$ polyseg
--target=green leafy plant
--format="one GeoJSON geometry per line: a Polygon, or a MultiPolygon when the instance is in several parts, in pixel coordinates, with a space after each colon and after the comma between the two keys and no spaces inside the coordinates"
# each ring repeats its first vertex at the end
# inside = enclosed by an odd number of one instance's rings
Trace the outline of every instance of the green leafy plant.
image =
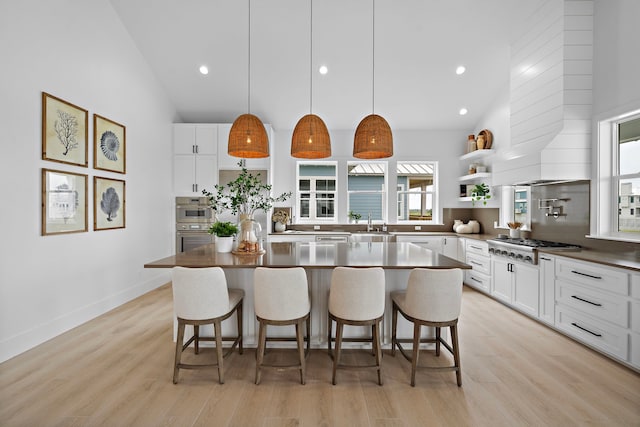
{"type": "Polygon", "coordinates": [[[211,225],[212,226],[208,229],[209,234],[214,234],[219,237],[230,237],[238,232],[238,227],[230,222],[222,222],[218,221],[211,225]]]}
{"type": "Polygon", "coordinates": [[[353,212],[354,211],[349,211],[348,216],[350,220],[352,220],[356,221],[362,218],[361,214],[353,212]]]}
{"type": "Polygon", "coordinates": [[[241,172],[236,179],[224,185],[215,184],[215,192],[211,192],[205,189],[201,193],[208,198],[210,207],[216,213],[227,210],[234,214],[241,214],[252,216],[256,210],[269,211],[276,202],[285,202],[292,194],[291,192],[283,193],[275,198],[271,194],[272,186],[261,182],[259,173],[254,175],[247,170],[242,161],[237,164],[241,167],[241,172]]]}
{"type": "Polygon", "coordinates": [[[483,205],[486,205],[488,200],[491,198],[489,185],[482,183],[480,184],[476,184],[473,188],[471,192],[472,204],[475,205],[475,202],[483,200],[483,205]]]}

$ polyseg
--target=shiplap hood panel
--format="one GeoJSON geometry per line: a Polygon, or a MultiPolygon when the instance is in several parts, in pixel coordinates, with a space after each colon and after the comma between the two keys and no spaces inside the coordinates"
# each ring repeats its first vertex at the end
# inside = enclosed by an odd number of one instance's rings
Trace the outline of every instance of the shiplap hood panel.
{"type": "Polygon", "coordinates": [[[591,0],[548,0],[537,11],[524,35],[512,45],[510,107],[511,145],[500,151],[493,164],[495,185],[505,185],[529,183],[589,179],[590,175],[592,95],[593,25],[593,4],[591,0]]]}

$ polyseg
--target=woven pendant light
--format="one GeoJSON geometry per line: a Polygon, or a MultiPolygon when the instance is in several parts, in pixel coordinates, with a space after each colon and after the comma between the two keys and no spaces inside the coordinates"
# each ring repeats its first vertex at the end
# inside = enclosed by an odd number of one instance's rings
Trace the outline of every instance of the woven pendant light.
{"type": "Polygon", "coordinates": [[[331,144],[328,130],[324,122],[319,116],[312,114],[313,84],[313,67],[312,63],[313,59],[313,0],[310,3],[310,113],[302,117],[296,125],[292,136],[291,151],[291,156],[298,158],[315,159],[331,157],[331,144]]]}
{"type": "Polygon", "coordinates": [[[372,8],[372,48],[373,52],[372,57],[372,114],[365,117],[359,124],[355,132],[354,141],[353,156],[357,158],[366,159],[374,159],[385,158],[393,156],[393,141],[391,129],[386,120],[382,117],[373,113],[375,110],[375,0],[372,0],[373,7],[372,8]]]}
{"type": "Polygon", "coordinates": [[[357,158],[366,159],[374,159],[391,157],[393,154],[393,140],[390,126],[384,118],[375,114],[371,114],[363,119],[358,126],[355,133],[354,142],[353,156],[357,158]]]}
{"type": "Polygon", "coordinates": [[[249,32],[248,55],[248,113],[240,115],[234,122],[229,133],[228,146],[228,155],[241,158],[264,158],[269,156],[269,141],[266,131],[262,122],[257,116],[250,114],[251,86],[251,3],[250,0],[248,2],[248,28],[249,32]]]}

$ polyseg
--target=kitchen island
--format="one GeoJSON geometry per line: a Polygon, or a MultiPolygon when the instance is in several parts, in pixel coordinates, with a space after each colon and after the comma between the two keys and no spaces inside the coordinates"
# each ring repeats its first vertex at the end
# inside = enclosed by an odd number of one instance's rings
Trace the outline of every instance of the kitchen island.
{"type": "MultiPolygon", "coordinates": [[[[333,268],[340,266],[353,267],[380,267],[385,269],[386,291],[386,306],[382,330],[383,344],[388,347],[390,343],[391,321],[391,307],[390,292],[405,289],[410,271],[414,268],[431,268],[446,269],[450,268],[471,269],[469,265],[411,243],[366,242],[358,243],[336,242],[277,242],[264,244],[265,253],[260,255],[235,255],[231,253],[219,253],[215,251],[215,245],[211,244],[145,264],[145,268],[172,268],[176,266],[196,268],[218,266],[224,269],[229,287],[238,288],[245,290],[245,297],[243,319],[245,344],[255,346],[257,342],[257,325],[253,308],[253,271],[257,266],[277,268],[301,266],[306,270],[310,289],[311,301],[312,343],[313,347],[326,347],[326,341],[328,317],[327,313],[328,293],[333,268]]],[[[371,332],[366,327],[345,327],[344,337],[365,336],[371,332]]],[[[399,318],[398,335],[404,338],[412,337],[412,325],[399,318]]],[[[290,330],[283,328],[269,332],[270,336],[291,336],[293,332],[293,326],[290,330]]],[[[235,332],[235,322],[225,322],[223,327],[225,334],[235,332]]],[[[205,333],[213,334],[211,330],[205,329],[205,333]]]]}

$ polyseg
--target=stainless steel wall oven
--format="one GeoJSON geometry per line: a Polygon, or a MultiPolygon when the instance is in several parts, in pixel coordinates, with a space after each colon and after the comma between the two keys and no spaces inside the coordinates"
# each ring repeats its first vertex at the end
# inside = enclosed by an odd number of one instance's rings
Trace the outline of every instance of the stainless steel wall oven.
{"type": "Polygon", "coordinates": [[[208,206],[208,202],[206,197],[176,197],[176,253],[184,252],[209,243],[213,243],[213,236],[207,232],[213,222],[213,212],[208,206]]]}

